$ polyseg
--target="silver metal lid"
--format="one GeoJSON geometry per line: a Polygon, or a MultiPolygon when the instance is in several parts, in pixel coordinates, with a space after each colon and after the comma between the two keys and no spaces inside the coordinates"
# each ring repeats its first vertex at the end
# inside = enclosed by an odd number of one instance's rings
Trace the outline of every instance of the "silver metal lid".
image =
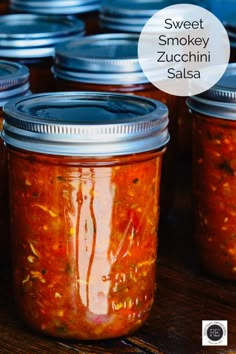
{"type": "Polygon", "coordinates": [[[138,43],[138,35],[132,34],[98,34],[100,35],[89,36],[77,39],[56,47],[55,52],[55,64],[53,70],[55,76],[68,80],[82,82],[98,84],[110,84],[114,85],[121,84],[130,84],[147,83],[148,81],[140,66],[139,62],[137,49],[138,43]]]}
{"type": "Polygon", "coordinates": [[[1,96],[1,92],[21,85],[27,82],[29,78],[29,70],[26,66],[19,63],[9,61],[1,60],[0,61],[0,94],[1,96]]]}
{"type": "Polygon", "coordinates": [[[104,0],[101,5],[100,14],[99,18],[100,18],[101,27],[128,32],[136,33],[140,33],[143,27],[149,18],[153,16],[157,11],[174,3],[170,0],[149,0],[145,1],[135,0],[118,0],[104,0]]]}
{"type": "Polygon", "coordinates": [[[72,38],[83,35],[85,26],[83,21],[71,17],[51,16],[44,16],[28,14],[12,14],[8,15],[0,16],[0,56],[6,58],[33,58],[53,56],[55,45],[72,39],[72,38]]]}
{"type": "Polygon", "coordinates": [[[101,0],[43,0],[10,0],[10,9],[14,10],[31,13],[40,14],[47,14],[62,15],[77,14],[81,13],[94,11],[99,9],[101,0]]]}
{"type": "Polygon", "coordinates": [[[232,63],[234,64],[229,64],[224,74],[218,82],[213,87],[206,91],[198,95],[189,97],[187,100],[187,105],[193,110],[197,112],[215,117],[233,120],[236,120],[236,63],[232,63]]]}
{"type": "Polygon", "coordinates": [[[70,156],[101,156],[124,155],[143,152],[161,148],[166,145],[169,139],[168,128],[168,110],[165,105],[155,100],[132,95],[125,95],[105,92],[101,93],[95,92],[57,92],[53,93],[34,94],[26,98],[9,101],[3,108],[5,116],[2,136],[7,144],[21,149],[48,154],[70,156]]]}
{"type": "Polygon", "coordinates": [[[10,99],[14,97],[25,95],[29,90],[29,69],[25,66],[18,63],[8,61],[0,60],[0,108],[10,99]]]}

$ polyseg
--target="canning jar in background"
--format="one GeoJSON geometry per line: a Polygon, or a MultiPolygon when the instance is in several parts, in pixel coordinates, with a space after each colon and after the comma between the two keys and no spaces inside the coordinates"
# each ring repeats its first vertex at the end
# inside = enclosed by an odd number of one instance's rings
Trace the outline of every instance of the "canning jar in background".
{"type": "MultiPolygon", "coordinates": [[[[163,0],[156,1],[154,0],[128,0],[130,1],[122,0],[102,0],[101,7],[99,13],[99,19],[100,31],[108,33],[111,32],[120,32],[131,33],[139,35],[147,21],[158,11],[175,4],[185,3],[197,5],[208,8],[208,0],[191,0],[193,1],[163,0]]],[[[189,160],[191,155],[191,123],[188,117],[188,110],[185,102],[187,97],[176,97],[175,101],[174,110],[176,125],[174,129],[178,142],[177,144],[178,148],[178,156],[182,159],[189,160]]],[[[173,139],[170,143],[173,144],[173,139]]]]}
{"type": "Polygon", "coordinates": [[[235,83],[236,77],[236,64],[230,64],[224,75],[216,85],[209,90],[200,95],[189,98],[188,103],[192,113],[193,119],[193,207],[194,232],[197,254],[203,269],[216,276],[228,279],[236,280],[236,87],[235,83]]]}
{"type": "Polygon", "coordinates": [[[157,250],[157,230],[159,214],[159,196],[162,157],[169,139],[167,127],[168,119],[166,106],[157,101],[136,96],[109,93],[87,92],[60,92],[55,93],[32,95],[28,98],[11,101],[4,106],[5,118],[3,132],[3,137],[7,145],[9,165],[12,252],[14,279],[14,291],[17,305],[22,317],[29,326],[43,333],[58,337],[80,339],[101,339],[122,336],[132,332],[142,325],[149,313],[154,299],[157,250]]]}
{"type": "MultiPolygon", "coordinates": [[[[24,96],[30,93],[29,88],[29,72],[28,68],[20,64],[6,61],[0,60],[0,132],[2,129],[3,113],[2,108],[5,103],[9,100],[13,98],[24,96]]],[[[0,231],[0,238],[1,242],[0,253],[0,266],[5,265],[10,263],[9,233],[8,232],[9,228],[8,201],[8,191],[7,168],[7,160],[5,147],[3,141],[0,136],[0,231]]]]}
{"type": "Polygon", "coordinates": [[[125,0],[102,0],[101,5],[99,12],[99,23],[101,31],[110,32],[118,32],[133,33],[140,34],[145,24],[156,12],[165,8],[169,6],[183,3],[197,5],[208,9],[208,0],[192,0],[188,1],[176,0],[131,0],[127,1],[125,0]]]}
{"type": "Polygon", "coordinates": [[[124,0],[102,0],[101,7],[99,13],[99,24],[101,32],[114,32],[133,33],[140,34],[144,25],[157,11],[162,9],[168,6],[172,5],[172,0],[162,0],[158,1],[148,0],[147,1],[133,0],[128,1],[124,0]]]}
{"type": "Polygon", "coordinates": [[[86,31],[87,34],[96,34],[99,28],[98,23],[98,11],[100,7],[101,0],[62,0],[42,0],[38,2],[34,0],[9,0],[9,6],[12,11],[23,13],[29,13],[41,15],[48,15],[75,16],[80,19],[85,23],[86,31]]]}
{"type": "Polygon", "coordinates": [[[55,45],[71,39],[75,36],[80,36],[84,34],[84,23],[77,19],[57,17],[52,17],[28,14],[11,14],[0,16],[0,23],[1,28],[0,37],[0,57],[7,60],[17,61],[28,66],[30,70],[30,84],[32,93],[52,91],[53,80],[53,76],[51,72],[51,67],[53,60],[55,45]]]}
{"type": "Polygon", "coordinates": [[[163,160],[162,186],[161,201],[161,217],[166,218],[171,210],[173,203],[175,188],[175,152],[176,146],[175,142],[176,128],[177,124],[176,117],[176,97],[168,94],[158,89],[150,83],[140,67],[137,52],[138,36],[134,34],[116,34],[103,34],[92,36],[88,36],[71,41],[63,45],[57,46],[55,52],[55,63],[52,69],[55,79],[55,85],[56,91],[65,90],[94,91],[98,91],[126,93],[138,95],[155,99],[160,101],[167,105],[169,112],[170,121],[169,128],[171,140],[163,160]]]}

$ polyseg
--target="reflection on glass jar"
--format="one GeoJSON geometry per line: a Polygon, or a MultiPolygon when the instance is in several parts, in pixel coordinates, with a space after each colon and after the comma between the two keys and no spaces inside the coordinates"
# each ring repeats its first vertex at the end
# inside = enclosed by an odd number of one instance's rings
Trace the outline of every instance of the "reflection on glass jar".
{"type": "Polygon", "coordinates": [[[31,327],[43,333],[58,337],[80,339],[100,339],[117,337],[131,333],[141,326],[150,312],[155,292],[157,245],[157,231],[159,216],[159,199],[162,156],[169,138],[167,128],[168,120],[166,107],[159,102],[134,96],[93,92],[69,93],[64,92],[46,95],[33,95],[30,99],[14,101],[4,107],[6,115],[3,136],[7,144],[9,156],[10,200],[13,266],[16,303],[23,319],[31,327]],[[17,133],[13,133],[12,118],[19,129],[17,133]]]}
{"type": "Polygon", "coordinates": [[[188,99],[188,105],[192,111],[193,119],[193,174],[194,230],[197,252],[201,264],[206,271],[216,276],[228,279],[236,280],[236,237],[235,233],[236,217],[236,208],[235,208],[236,196],[236,107],[235,103],[236,91],[235,81],[236,69],[235,65],[230,64],[226,72],[220,81],[212,88],[208,91],[198,96],[194,96],[188,99]]]}

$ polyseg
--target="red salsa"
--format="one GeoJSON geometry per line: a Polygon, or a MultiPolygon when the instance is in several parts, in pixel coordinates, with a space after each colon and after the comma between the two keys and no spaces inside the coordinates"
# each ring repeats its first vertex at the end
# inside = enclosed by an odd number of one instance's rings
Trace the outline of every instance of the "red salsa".
{"type": "Polygon", "coordinates": [[[236,111],[235,102],[236,94],[235,77],[236,73],[234,65],[230,64],[220,81],[208,91],[205,92],[198,96],[192,96],[187,102],[193,113],[193,134],[192,138],[193,148],[193,214],[195,243],[198,257],[203,268],[209,273],[222,278],[236,280],[236,190],[236,111]]]}
{"type": "Polygon", "coordinates": [[[20,311],[25,319],[34,328],[49,334],[70,338],[95,339],[120,336],[129,333],[139,327],[147,317],[154,299],[156,258],[157,254],[157,235],[159,182],[160,178],[161,155],[153,154],[145,157],[144,161],[138,157],[123,158],[113,166],[96,166],[96,162],[84,166],[72,159],[58,158],[33,154],[29,155],[11,150],[10,155],[10,175],[12,231],[13,239],[13,261],[15,293],[20,311]]]}
{"type": "Polygon", "coordinates": [[[194,210],[195,230],[195,235],[197,240],[199,257],[205,268],[212,273],[218,276],[231,279],[236,279],[236,207],[235,203],[236,193],[236,122],[203,116],[198,116],[197,119],[193,119],[193,137],[194,147],[193,174],[195,183],[193,187],[195,206],[194,210]]]}

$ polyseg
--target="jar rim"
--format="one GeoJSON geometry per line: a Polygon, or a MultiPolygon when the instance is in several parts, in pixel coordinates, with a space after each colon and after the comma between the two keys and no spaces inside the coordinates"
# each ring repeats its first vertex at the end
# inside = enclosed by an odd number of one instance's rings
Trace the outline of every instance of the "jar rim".
{"type": "Polygon", "coordinates": [[[10,8],[13,10],[37,14],[64,15],[71,15],[94,11],[100,9],[100,0],[68,0],[64,1],[60,0],[40,0],[36,1],[26,0],[10,0],[10,8]]]}
{"type": "Polygon", "coordinates": [[[80,36],[84,35],[85,25],[83,21],[73,17],[69,17],[29,14],[23,13],[25,14],[9,14],[1,16],[0,21],[1,28],[0,39],[0,56],[3,58],[34,58],[50,56],[54,56],[55,46],[71,39],[75,36],[80,36]]]}
{"type": "Polygon", "coordinates": [[[52,69],[54,76],[67,80],[87,83],[119,85],[126,84],[147,83],[148,80],[141,68],[138,56],[138,35],[134,34],[122,33],[116,34],[110,33],[108,34],[98,34],[74,39],[56,47],[54,65],[52,69]]]}
{"type": "Polygon", "coordinates": [[[29,80],[29,75],[30,75],[28,67],[20,63],[4,60],[0,60],[0,99],[2,91],[5,91],[10,89],[15,88],[24,84],[29,80]]]}
{"type": "Polygon", "coordinates": [[[162,103],[155,100],[138,96],[104,92],[95,92],[55,92],[31,95],[25,98],[12,100],[3,106],[4,116],[2,138],[8,144],[23,149],[47,154],[83,156],[100,156],[125,155],[158,149],[165,146],[169,140],[168,125],[168,108],[162,103]]]}
{"type": "Polygon", "coordinates": [[[0,60],[0,107],[2,108],[5,103],[10,99],[23,96],[30,94],[29,71],[28,67],[22,64],[10,61],[0,60]]]}
{"type": "Polygon", "coordinates": [[[118,30],[135,33],[140,33],[143,27],[149,18],[153,16],[157,11],[162,9],[170,5],[173,5],[170,0],[163,0],[155,1],[157,0],[137,1],[130,1],[122,0],[118,1],[112,0],[106,0],[102,2],[102,3],[99,15],[100,22],[102,27],[114,30],[118,30]]]}

